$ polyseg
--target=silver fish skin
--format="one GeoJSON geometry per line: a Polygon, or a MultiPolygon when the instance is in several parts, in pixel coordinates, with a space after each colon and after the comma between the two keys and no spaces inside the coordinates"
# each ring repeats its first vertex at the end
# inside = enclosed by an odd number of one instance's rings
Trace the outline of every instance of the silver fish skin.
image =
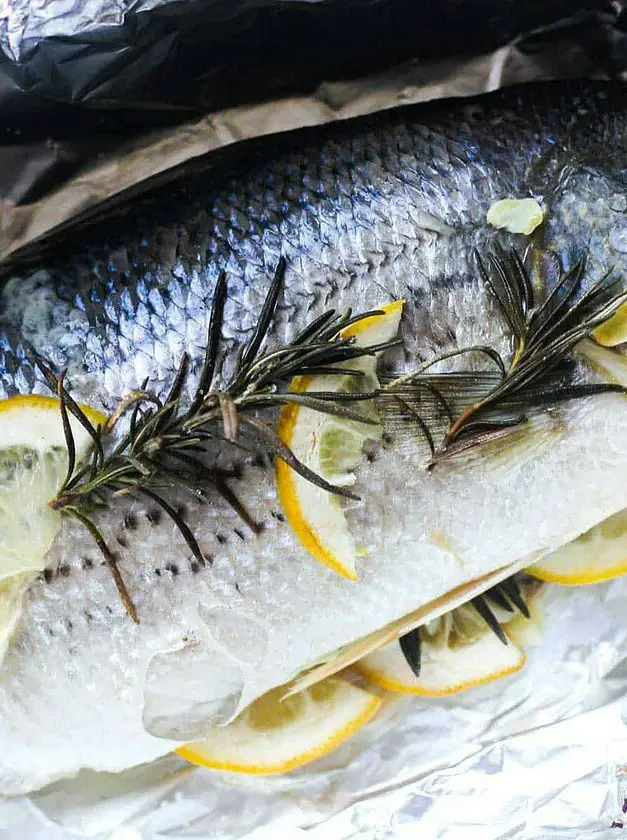
{"type": "MultiPolygon", "coordinates": [[[[184,349],[199,369],[217,275],[226,269],[229,293],[223,331],[228,350],[251,335],[280,255],[287,260],[285,284],[268,346],[283,342],[326,309],[364,311],[396,298],[406,300],[401,327],[404,350],[382,361],[404,371],[448,349],[482,342],[507,354],[512,337],[476,272],[473,249],[484,251],[498,239],[525,247],[528,241],[500,235],[486,224],[487,210],[499,198],[536,196],[548,218],[531,242],[542,260],[537,282],[551,285],[557,264],[570,265],[586,251],[588,284],[612,267],[622,277],[627,266],[627,97],[622,86],[550,84],[398,111],[244,147],[229,165],[172,186],[6,280],[0,295],[0,396],[47,391],[32,363],[32,349],[67,374],[74,396],[107,411],[148,376],[156,391],[169,387],[184,349]]],[[[228,719],[255,697],[354,640],[371,633],[470,579],[559,546],[626,505],[627,416],[622,396],[606,395],[561,407],[558,420],[505,463],[450,468],[428,476],[414,453],[392,447],[359,467],[357,486],[363,501],[347,507],[348,522],[367,549],[356,585],[310,559],[284,520],[265,459],[242,460],[233,487],[266,530],[255,538],[225,505],[199,509],[176,497],[211,564],[201,571],[167,518],[137,500],[121,500],[98,523],[115,549],[142,623],[131,623],[90,539],[76,523],[65,523],[48,556],[46,574],[31,587],[21,624],[0,672],[0,792],[25,792],[82,769],[117,770],[152,758],[228,719]]]]}
{"type": "Polygon", "coordinates": [[[276,340],[285,341],[308,321],[329,308],[361,310],[395,298],[407,299],[403,328],[409,359],[484,336],[469,310],[466,317],[454,308],[453,289],[479,286],[472,248],[486,249],[497,234],[484,223],[491,203],[502,198],[536,196],[549,213],[541,234],[543,248],[567,265],[586,252],[592,281],[611,266],[620,275],[627,250],[627,229],[624,221],[625,163],[624,92],[621,87],[553,84],[468,100],[400,110],[308,132],[299,132],[240,150],[240,163],[176,184],[40,264],[6,282],[0,301],[0,397],[37,390],[37,375],[23,353],[28,344],[59,368],[68,368],[68,380],[96,406],[108,410],[149,375],[155,388],[170,381],[184,349],[198,365],[205,344],[207,323],[216,277],[225,268],[229,284],[225,338],[241,343],[254,327],[280,254],[287,258],[286,286],[276,327],[276,340]]]}

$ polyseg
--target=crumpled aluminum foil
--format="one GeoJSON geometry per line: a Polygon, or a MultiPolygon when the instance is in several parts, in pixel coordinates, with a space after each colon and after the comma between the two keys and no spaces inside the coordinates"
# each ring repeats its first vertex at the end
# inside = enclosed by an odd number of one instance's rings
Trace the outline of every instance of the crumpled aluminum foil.
{"type": "MultiPolygon", "coordinates": [[[[475,32],[461,55],[450,44],[442,45],[441,56],[425,58],[404,55],[378,67],[364,66],[341,73],[321,62],[319,78],[292,85],[281,75],[249,99],[239,89],[251,90],[253,79],[227,76],[212,85],[228,92],[228,99],[197,103],[191,93],[203,87],[203,75],[179,78],[180,62],[167,70],[169,56],[187,52],[184,43],[177,51],[167,48],[167,39],[154,57],[146,42],[148,71],[140,59],[142,52],[122,26],[127,18],[138,19],[152,8],[183,18],[184,0],[0,0],[0,141],[0,214],[0,266],[35,257],[52,241],[114,210],[133,196],[180,175],[180,169],[194,167],[203,156],[216,154],[246,140],[438,98],[474,95],[517,83],[548,79],[617,76],[627,67],[627,39],[623,24],[626,0],[579,0],[571,2],[567,18],[544,20],[546,10],[562,8],[559,0],[517,5],[513,0],[476,0],[478,30],[484,41],[500,44],[499,48],[477,49],[475,32]],[[150,112],[152,99],[142,99],[142,87],[159,67],[166,79],[179,79],[175,91],[184,90],[191,100],[162,102],[165,112],[140,134],[137,121],[150,112]],[[79,73],[94,73],[91,64],[109,55],[98,41],[91,43],[94,27],[112,38],[119,27],[128,38],[108,45],[111,55],[125,58],[120,67],[110,57],[89,84],[79,73]],[[522,8],[533,29],[518,32],[512,23],[510,39],[496,40],[488,33],[503,26],[503,17],[512,7],[522,8]],[[31,108],[34,124],[25,137],[11,124],[31,108]],[[79,38],[79,48],[53,60],[47,51],[66,46],[69,36],[79,38]],[[60,117],[41,109],[52,100],[69,109],[60,117]],[[81,130],[68,131],[79,115],[81,130]],[[11,116],[9,129],[3,123],[7,107],[11,116]],[[42,67],[33,58],[43,50],[42,67]],[[185,121],[172,126],[173,115],[185,121]],[[27,72],[31,60],[37,65],[27,72]]],[[[334,6],[333,0],[232,0],[233,10],[249,5],[308,8],[334,6]]],[[[447,0],[440,9],[454,22],[457,13],[465,22],[474,3],[447,0]]],[[[230,9],[229,3],[184,1],[192,8],[230,9]]],[[[386,0],[353,0],[360,9],[386,7],[386,0]]],[[[417,53],[427,48],[422,26],[416,27],[417,53]]],[[[454,45],[459,39],[459,26],[449,25],[439,36],[452,35],[454,45]]],[[[424,8],[430,27],[441,19],[424,8]]],[[[395,0],[392,18],[405,0],[395,0]]],[[[308,64],[307,53],[293,72],[308,64]]],[[[314,42],[312,55],[325,55],[314,42]]]]}
{"type": "MultiPolygon", "coordinates": [[[[617,837],[627,820],[627,577],[607,584],[578,588],[548,587],[544,601],[545,627],[542,643],[529,649],[529,662],[520,674],[449,699],[431,700],[397,697],[372,724],[328,758],[281,778],[257,779],[193,769],[173,756],[119,775],[85,773],[31,796],[0,802],[0,840],[69,840],[80,836],[104,840],[241,840],[493,840],[582,840],[617,837]]],[[[352,82],[323,83],[311,94],[227,109],[105,149],[37,201],[23,205],[14,197],[0,203],[0,259],[21,253],[48,235],[87,218],[103,205],[210,152],[252,137],[446,96],[471,95],[512,83],[551,78],[597,75],[605,70],[582,44],[563,40],[559,32],[545,35],[532,51],[515,42],[484,56],[426,64],[414,62],[352,82]]],[[[80,6],[71,0],[38,0],[28,6],[0,0],[0,47],[18,59],[29,39],[43,27],[48,36],[63,35],[62,21],[80,6]],[[20,18],[17,9],[30,9],[29,17],[20,18]]],[[[154,0],[94,0],[91,20],[119,22],[128,8],[148,8],[154,0]]],[[[617,15],[624,5],[613,0],[617,15]]]]}
{"type": "Polygon", "coordinates": [[[332,755],[298,771],[280,777],[258,778],[193,769],[173,756],[119,775],[84,773],[74,780],[57,783],[34,795],[0,803],[0,838],[6,840],[61,840],[85,836],[102,840],[277,840],[506,840],[595,840],[620,837],[623,823],[627,826],[627,576],[608,583],[574,588],[548,585],[541,601],[544,624],[536,643],[528,647],[528,662],[518,674],[450,698],[427,699],[396,696],[377,719],[332,755]]]}

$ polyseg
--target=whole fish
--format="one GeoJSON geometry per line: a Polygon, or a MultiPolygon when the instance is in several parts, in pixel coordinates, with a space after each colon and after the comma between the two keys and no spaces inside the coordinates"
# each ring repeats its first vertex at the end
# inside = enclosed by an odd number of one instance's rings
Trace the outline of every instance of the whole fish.
{"type": "MultiPolygon", "coordinates": [[[[405,301],[400,331],[404,347],[382,357],[382,368],[402,373],[455,348],[484,344],[508,356],[512,332],[476,268],[475,249],[484,254],[497,238],[541,254],[534,277],[539,295],[555,282],[555,266],[569,267],[587,253],[584,287],[612,268],[621,279],[627,266],[627,96],[622,86],[548,84],[391,112],[248,146],[232,164],[171,186],[5,281],[0,296],[0,396],[47,391],[32,351],[66,373],[73,397],[108,412],[147,379],[159,394],[171,386],[184,350],[191,354],[192,381],[203,361],[209,316],[219,274],[225,270],[228,289],[222,336],[229,352],[252,335],[280,258],[285,260],[284,286],[268,338],[269,348],[286,342],[328,308],[362,312],[399,298],[405,301]],[[530,240],[511,238],[486,224],[487,212],[496,200],[533,196],[543,206],[547,219],[530,240]]],[[[444,464],[430,473],[424,467],[424,454],[407,445],[378,447],[358,466],[356,488],[362,501],[346,503],[347,522],[366,550],[353,583],[310,558],[281,513],[269,460],[228,450],[229,484],[263,530],[256,536],[223,500],[199,507],[179,494],[172,498],[210,562],[201,568],[173,523],[147,500],[121,497],[97,521],[114,552],[141,621],[131,622],[92,538],[78,522],[66,520],[47,557],[45,574],[29,588],[22,618],[0,671],[0,792],[15,795],[86,768],[114,771],[149,760],[227,720],[261,694],[466,583],[524,562],[560,546],[627,505],[627,414],[622,394],[603,394],[562,403],[498,456],[444,464]]]]}

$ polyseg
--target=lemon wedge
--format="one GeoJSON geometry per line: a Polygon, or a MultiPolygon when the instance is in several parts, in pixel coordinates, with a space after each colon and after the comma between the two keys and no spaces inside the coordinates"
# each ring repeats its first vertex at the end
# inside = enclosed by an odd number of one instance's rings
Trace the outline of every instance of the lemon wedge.
{"type": "Polygon", "coordinates": [[[596,525],[573,541],[559,548],[526,570],[527,573],[545,581],[569,585],[577,585],[594,583],[610,579],[627,573],[627,510],[623,510],[596,525]]]}
{"type": "MultiPolygon", "coordinates": [[[[304,546],[315,558],[351,580],[356,580],[357,546],[348,526],[340,498],[314,485],[296,473],[281,460],[276,460],[276,476],[278,495],[287,520],[304,546]]],[[[300,461],[329,482],[339,487],[351,486],[355,479],[352,471],[361,459],[365,440],[381,437],[381,427],[343,419],[294,404],[283,407],[276,432],[300,461]]],[[[342,365],[360,372],[361,376],[316,375],[297,377],[291,382],[291,390],[300,393],[323,391],[329,392],[371,391],[378,386],[375,357],[367,356],[342,365]]],[[[382,314],[370,316],[350,326],[342,333],[343,337],[353,336],[360,346],[370,346],[396,338],[404,302],[398,301],[380,307],[382,314]]],[[[362,403],[360,408],[368,418],[376,419],[376,408],[362,403]]]]}
{"type": "Polygon", "coordinates": [[[257,700],[229,725],[213,729],[207,739],[182,746],[176,750],[177,754],[188,761],[208,768],[257,775],[266,775],[287,772],[328,754],[364,726],[380,708],[381,699],[340,677],[332,676],[304,691],[284,699],[285,687],[274,689],[257,700]]]}
{"type": "MultiPolygon", "coordinates": [[[[0,660],[21,612],[23,594],[35,575],[44,569],[45,556],[51,545],[60,525],[60,515],[47,505],[58,491],[67,471],[68,457],[59,406],[57,398],[32,395],[14,397],[0,401],[0,660]]],[[[91,437],[73,417],[70,422],[75,441],[77,458],[82,458],[89,450],[91,437]]],[[[106,417],[87,406],[80,406],[94,426],[105,422],[106,417]]]]}
{"type": "Polygon", "coordinates": [[[421,627],[421,666],[418,678],[411,670],[397,642],[385,646],[358,661],[353,668],[370,682],[389,691],[426,696],[443,696],[457,693],[472,687],[487,683],[518,671],[525,663],[525,654],[512,637],[508,635],[508,645],[503,644],[470,605],[465,605],[421,627]]]}

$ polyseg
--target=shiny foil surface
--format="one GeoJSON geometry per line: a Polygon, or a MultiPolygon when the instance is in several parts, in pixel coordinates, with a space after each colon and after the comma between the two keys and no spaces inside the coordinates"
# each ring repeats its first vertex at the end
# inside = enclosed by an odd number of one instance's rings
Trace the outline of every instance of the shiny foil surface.
{"type": "MultiPolygon", "coordinates": [[[[184,38],[175,50],[183,28],[191,40],[195,31],[185,7],[207,11],[247,8],[248,0],[237,3],[158,0],[0,0],[0,117],[14,114],[5,128],[0,122],[0,197],[0,271],[10,262],[32,258],[78,225],[89,223],[151,187],[178,178],[181,168],[204,167],[227,148],[243,141],[442,98],[472,96],[512,84],[562,78],[606,78],[626,72],[627,56],[623,18],[625,0],[579,0],[569,5],[569,17],[546,23],[543,12],[534,24],[533,10],[542,10],[542,2],[529,3],[529,28],[505,32],[489,47],[470,32],[460,51],[445,45],[445,36],[465,31],[463,21],[444,29],[424,3],[427,22],[439,30],[429,38],[426,26],[403,26],[415,33],[416,48],[384,62],[361,62],[343,67],[351,51],[342,44],[330,53],[344,55],[334,73],[323,63],[318,67],[319,44],[314,40],[307,55],[295,50],[295,65],[256,92],[251,84],[264,76],[261,64],[223,77],[201,67],[195,76],[181,58],[191,52],[184,38]],[[289,80],[310,63],[316,72],[298,85],[289,80]],[[149,28],[152,10],[165,28],[161,39],[149,28]],[[421,49],[442,35],[437,54],[421,57],[421,49]],[[164,96],[161,116],[148,118],[157,95],[164,96]],[[31,114],[27,133],[15,127],[25,113],[31,114]],[[197,103],[192,95],[206,85],[211,89],[197,103]],[[146,24],[148,33],[130,24],[138,18],[146,24]],[[65,117],[58,115],[62,103],[69,108],[65,117]]],[[[266,23],[291,6],[325,16],[325,7],[352,6],[342,0],[265,0],[266,23]]],[[[507,19],[507,9],[527,7],[509,0],[481,0],[476,18],[479,32],[489,32],[495,20],[507,19]]],[[[392,0],[354,0],[356,13],[344,15],[350,32],[361,19],[358,8],[383,9],[392,0]]],[[[474,5],[453,0],[441,6],[451,16],[474,5]]],[[[249,46],[227,50],[229,58],[246,53],[249,46]]],[[[213,53],[199,36],[201,56],[213,53]]],[[[381,44],[366,52],[374,59],[381,44]]],[[[386,19],[400,15],[395,6],[386,19]]],[[[263,55],[276,51],[267,45],[263,55]]]]}
{"type": "Polygon", "coordinates": [[[239,839],[366,840],[502,840],[506,838],[572,840],[620,837],[623,823],[627,826],[627,581],[626,577],[606,583],[573,588],[547,584],[540,602],[541,626],[531,628],[525,668],[518,674],[449,698],[433,699],[393,696],[377,719],[329,757],[281,777],[257,778],[193,769],[173,756],[119,775],[83,773],[78,778],[55,784],[33,796],[0,802],[0,838],[8,840],[68,840],[77,836],[109,840],[239,839]]]}

